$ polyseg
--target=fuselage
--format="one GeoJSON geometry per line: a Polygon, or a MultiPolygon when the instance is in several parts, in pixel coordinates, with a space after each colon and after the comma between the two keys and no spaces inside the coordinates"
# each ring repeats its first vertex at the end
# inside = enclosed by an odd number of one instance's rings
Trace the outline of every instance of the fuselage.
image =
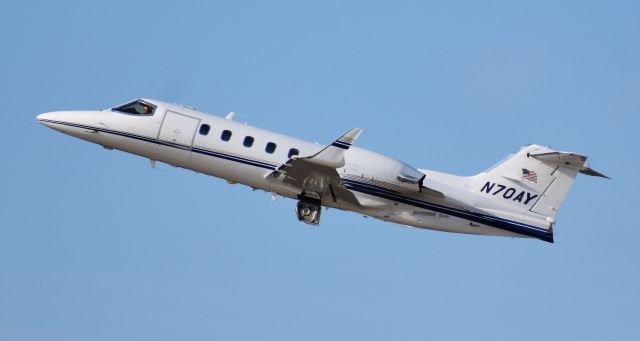
{"type": "MultiPolygon", "coordinates": [[[[61,111],[42,114],[37,117],[40,123],[69,135],[101,145],[109,149],[116,149],[223,179],[290,198],[299,198],[301,189],[288,187],[272,180],[269,175],[281,165],[296,156],[312,155],[321,150],[324,146],[198,111],[191,108],[147,99],[139,101],[151,105],[150,112],[106,109],[99,111],[61,111]]],[[[337,169],[344,186],[356,196],[357,204],[321,198],[323,206],[356,212],[383,220],[410,226],[461,233],[523,237],[527,236],[516,229],[495,227],[487,223],[486,213],[474,206],[480,196],[469,193],[474,177],[461,177],[423,169],[417,170],[398,160],[366,149],[352,147],[346,152],[344,166],[337,169]],[[400,181],[403,173],[412,176],[424,176],[428,190],[406,181],[400,181]]]]}

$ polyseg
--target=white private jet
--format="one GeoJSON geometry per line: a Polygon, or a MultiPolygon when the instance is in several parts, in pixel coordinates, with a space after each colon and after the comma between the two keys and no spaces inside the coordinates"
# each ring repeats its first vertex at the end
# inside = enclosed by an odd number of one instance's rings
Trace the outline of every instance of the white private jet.
{"type": "Polygon", "coordinates": [[[475,176],[464,177],[423,169],[416,169],[401,161],[367,150],[351,146],[361,134],[361,129],[353,128],[326,147],[233,121],[233,112],[223,118],[204,113],[191,108],[148,99],[139,99],[113,108],[97,111],[66,111],[43,113],[36,118],[44,125],[69,135],[101,145],[108,149],[116,149],[149,158],[153,166],[159,161],[225,179],[230,183],[238,183],[298,200],[296,211],[299,221],[318,226],[322,206],[352,211],[386,221],[421,228],[469,234],[536,238],[553,243],[553,228],[558,210],[578,172],[594,176],[607,177],[589,168],[586,162],[587,157],[579,154],[557,151],[538,145],[529,145],[490,169],[475,176]]]}

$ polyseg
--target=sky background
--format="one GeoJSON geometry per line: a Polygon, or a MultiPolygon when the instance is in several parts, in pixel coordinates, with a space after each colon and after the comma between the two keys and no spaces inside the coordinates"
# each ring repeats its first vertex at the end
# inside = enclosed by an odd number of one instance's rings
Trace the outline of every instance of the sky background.
{"type": "Polygon", "coordinates": [[[3,117],[0,221],[0,340],[415,340],[438,339],[537,340],[637,340],[640,334],[640,228],[637,217],[639,188],[638,131],[640,104],[640,3],[636,1],[446,1],[271,1],[188,2],[128,1],[4,1],[0,3],[0,95],[3,117]],[[336,210],[325,212],[319,229],[300,224],[294,216],[294,200],[272,200],[269,194],[165,165],[152,170],[148,160],[81,141],[36,124],[35,115],[46,111],[108,108],[140,96],[189,105],[218,116],[234,110],[239,121],[325,144],[353,126],[365,129],[357,145],[396,157],[414,166],[464,175],[476,174],[528,143],[535,143],[590,155],[592,167],[614,178],[609,180],[579,176],[559,214],[554,245],[535,240],[459,235],[403,227],[336,210]]]}

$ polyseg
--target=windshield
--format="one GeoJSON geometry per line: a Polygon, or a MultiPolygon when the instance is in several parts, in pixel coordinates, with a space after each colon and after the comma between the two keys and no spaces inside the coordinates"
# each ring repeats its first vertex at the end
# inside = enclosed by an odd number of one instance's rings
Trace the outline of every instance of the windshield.
{"type": "Polygon", "coordinates": [[[112,110],[124,113],[136,115],[142,115],[151,116],[155,112],[156,106],[147,102],[141,100],[137,100],[114,108],[112,110]]]}

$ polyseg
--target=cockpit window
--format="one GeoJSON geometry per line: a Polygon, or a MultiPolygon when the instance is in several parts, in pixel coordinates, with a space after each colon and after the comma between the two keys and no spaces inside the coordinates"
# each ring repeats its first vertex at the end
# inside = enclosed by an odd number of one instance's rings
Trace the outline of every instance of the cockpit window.
{"type": "Polygon", "coordinates": [[[156,106],[141,100],[137,100],[112,109],[115,111],[136,115],[140,115],[151,116],[155,112],[156,106]]]}

